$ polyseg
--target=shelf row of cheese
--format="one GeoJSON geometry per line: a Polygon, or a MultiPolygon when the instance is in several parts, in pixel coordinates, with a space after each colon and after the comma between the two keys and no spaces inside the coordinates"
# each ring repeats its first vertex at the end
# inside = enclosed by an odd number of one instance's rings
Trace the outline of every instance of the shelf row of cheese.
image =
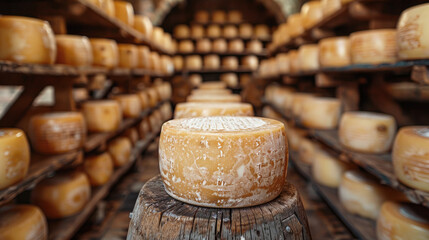
{"type": "Polygon", "coordinates": [[[204,10],[199,10],[194,13],[194,20],[196,23],[203,24],[207,24],[211,22],[213,23],[222,24],[234,24],[241,23],[243,20],[242,12],[237,10],[232,10],[228,11],[222,10],[218,9],[220,10],[215,10],[211,12],[204,10]]]}
{"type": "Polygon", "coordinates": [[[173,35],[177,40],[184,39],[191,39],[214,38],[218,38],[233,39],[233,38],[269,40],[271,38],[269,26],[262,24],[254,26],[248,23],[242,23],[239,27],[232,25],[228,25],[222,26],[215,24],[211,24],[206,28],[200,25],[195,24],[190,26],[184,24],[180,24],[175,27],[173,35]]]}
{"type": "Polygon", "coordinates": [[[241,58],[241,63],[239,63],[239,58],[235,56],[229,56],[221,57],[215,54],[211,54],[205,56],[195,55],[191,55],[183,57],[181,56],[174,56],[173,59],[174,68],[176,71],[189,70],[219,70],[222,66],[222,69],[234,71],[242,67],[246,69],[255,70],[259,67],[259,58],[253,55],[245,56],[241,58]]]}
{"type": "Polygon", "coordinates": [[[206,38],[201,39],[197,40],[195,45],[192,40],[182,40],[178,43],[177,50],[178,53],[193,53],[194,51],[200,53],[230,53],[230,54],[246,52],[250,54],[256,54],[263,53],[264,50],[263,45],[259,40],[252,40],[247,42],[246,49],[243,40],[239,39],[229,40],[229,42],[224,39],[216,39],[212,41],[206,38]]]}

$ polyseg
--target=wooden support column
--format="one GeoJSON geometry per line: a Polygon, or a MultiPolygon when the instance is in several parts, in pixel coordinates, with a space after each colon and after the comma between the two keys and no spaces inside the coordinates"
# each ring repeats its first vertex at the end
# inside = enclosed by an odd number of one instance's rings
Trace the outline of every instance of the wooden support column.
{"type": "Polygon", "coordinates": [[[74,111],[77,109],[76,108],[73,96],[73,89],[74,79],[72,78],[62,78],[61,80],[57,82],[54,86],[55,95],[55,99],[54,110],[57,111],[74,111]]]}
{"type": "Polygon", "coordinates": [[[350,81],[352,82],[345,82],[338,86],[337,90],[336,95],[341,101],[343,105],[343,110],[346,111],[355,111],[359,110],[360,93],[359,92],[359,83],[355,81],[350,81]]]}

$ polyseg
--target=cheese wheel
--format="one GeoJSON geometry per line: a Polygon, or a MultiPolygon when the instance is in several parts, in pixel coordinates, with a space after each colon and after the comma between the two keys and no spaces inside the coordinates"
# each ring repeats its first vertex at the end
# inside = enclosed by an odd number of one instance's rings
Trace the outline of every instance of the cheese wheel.
{"type": "Polygon", "coordinates": [[[242,23],[244,24],[240,24],[239,29],[239,36],[242,38],[251,38],[253,35],[253,26],[251,24],[247,23],[242,23]]]}
{"type": "Polygon", "coordinates": [[[288,160],[288,151],[286,135],[283,123],[272,119],[249,117],[213,116],[215,117],[187,118],[172,120],[164,124],[162,129],[159,148],[160,170],[166,191],[170,196],[184,202],[205,207],[229,208],[246,207],[261,204],[272,200],[281,193],[286,177],[286,172],[288,160]]]}
{"type": "Polygon", "coordinates": [[[218,81],[210,81],[212,82],[207,82],[203,83],[198,87],[201,89],[224,89],[226,88],[226,84],[222,82],[218,81]]]}
{"type": "Polygon", "coordinates": [[[200,70],[202,67],[202,61],[201,56],[197,55],[189,55],[191,56],[186,56],[185,61],[186,61],[185,65],[187,70],[200,70]]]}
{"type": "Polygon", "coordinates": [[[300,70],[303,71],[314,71],[319,69],[319,49],[317,44],[310,44],[306,45],[302,45],[299,49],[298,51],[298,55],[300,66],[300,70]]]}
{"type": "Polygon", "coordinates": [[[158,52],[153,51],[151,52],[150,53],[150,65],[152,70],[157,71],[161,69],[161,65],[160,56],[158,52]]]}
{"type": "Polygon", "coordinates": [[[377,226],[376,231],[377,235],[377,239],[381,240],[400,239],[429,239],[429,213],[428,209],[420,205],[409,203],[392,202],[388,201],[383,204],[380,211],[380,214],[377,220],[377,226]]]}
{"type": "Polygon", "coordinates": [[[73,93],[72,91],[73,99],[77,104],[77,102],[81,102],[87,100],[89,97],[88,90],[85,88],[73,88],[73,93]]]}
{"type": "Polygon", "coordinates": [[[115,41],[107,39],[90,39],[91,46],[93,53],[93,65],[98,66],[106,67],[108,68],[112,68],[117,66],[119,62],[119,52],[118,47],[115,41]]]}
{"type": "Polygon", "coordinates": [[[83,172],[77,171],[70,172],[65,172],[57,173],[54,177],[45,179],[36,185],[31,194],[31,202],[41,208],[48,219],[59,219],[75,215],[83,209],[89,200],[91,195],[91,187],[87,176],[83,172]]]}
{"type": "Polygon", "coordinates": [[[160,111],[162,116],[162,120],[163,122],[172,118],[172,108],[170,103],[167,102],[165,103],[160,107],[160,111]]]}
{"type": "Polygon", "coordinates": [[[213,95],[211,94],[218,95],[228,95],[232,93],[233,92],[229,89],[195,89],[191,91],[192,96],[193,95],[213,95]]]}
{"type": "Polygon", "coordinates": [[[252,105],[245,103],[206,103],[191,102],[187,103],[181,103],[177,104],[174,113],[174,119],[183,118],[205,117],[212,116],[253,116],[254,114],[252,105]]]}
{"type": "Polygon", "coordinates": [[[113,163],[112,159],[108,153],[103,153],[98,155],[87,157],[86,157],[84,162],[83,165],[83,169],[87,176],[92,187],[93,186],[100,186],[104,184],[109,180],[113,173],[113,163]]]}
{"type": "Polygon", "coordinates": [[[242,58],[242,66],[249,68],[252,70],[257,70],[259,65],[259,62],[258,57],[251,55],[250,55],[242,58]]]}
{"type": "Polygon", "coordinates": [[[239,85],[238,78],[237,74],[233,73],[225,73],[220,76],[220,79],[221,81],[226,83],[228,87],[233,88],[237,88],[239,85]]]}
{"type": "Polygon", "coordinates": [[[342,4],[341,0],[321,0],[321,4],[323,16],[324,18],[329,16],[341,9],[342,5],[342,4]]]}
{"type": "Polygon", "coordinates": [[[289,34],[291,38],[298,37],[298,36],[303,34],[305,30],[304,27],[304,21],[303,16],[299,13],[298,13],[290,15],[287,19],[287,23],[289,27],[289,34]]]}
{"type": "Polygon", "coordinates": [[[210,55],[208,55],[204,56],[204,67],[207,69],[218,69],[220,66],[220,59],[218,55],[212,54],[210,55]]]}
{"type": "Polygon", "coordinates": [[[387,186],[381,185],[379,180],[374,178],[373,176],[359,170],[350,170],[345,172],[340,183],[338,191],[340,202],[348,212],[367,218],[373,219],[377,219],[382,203],[389,200],[405,200],[406,198],[403,194],[387,186]]]}
{"type": "Polygon", "coordinates": [[[350,35],[350,47],[352,63],[355,64],[371,64],[394,63],[397,61],[396,42],[396,29],[382,29],[380,30],[372,30],[356,32],[350,35]]]}
{"type": "Polygon", "coordinates": [[[202,53],[210,52],[212,48],[211,43],[212,42],[208,39],[199,39],[196,44],[196,51],[199,52],[204,52],[202,53]]]}
{"type": "Polygon", "coordinates": [[[290,66],[289,55],[286,53],[281,53],[276,56],[277,67],[279,74],[288,74],[290,70],[290,66]]]}
{"type": "Polygon", "coordinates": [[[269,63],[267,59],[263,59],[260,64],[260,66],[258,70],[258,75],[260,75],[262,77],[267,77],[269,75],[268,66],[269,63]]]}
{"type": "Polygon", "coordinates": [[[234,70],[238,69],[239,65],[238,58],[234,56],[227,56],[229,57],[224,57],[222,60],[222,67],[226,69],[233,70],[234,70]]]}
{"type": "Polygon", "coordinates": [[[221,29],[219,25],[216,25],[213,24],[209,25],[206,31],[207,37],[212,38],[216,38],[221,37],[221,29]]]}
{"type": "Polygon", "coordinates": [[[192,41],[190,40],[183,40],[179,42],[179,44],[178,48],[179,52],[186,53],[190,53],[194,51],[194,45],[192,41]]]}
{"type": "Polygon", "coordinates": [[[331,129],[335,129],[338,125],[339,120],[341,112],[341,103],[339,99],[333,98],[312,97],[308,98],[305,98],[302,103],[300,115],[300,121],[302,125],[308,128],[317,129],[322,129],[326,130],[331,129]]]}
{"type": "Polygon", "coordinates": [[[57,50],[56,63],[69,65],[76,66],[88,66],[92,65],[93,61],[93,57],[92,52],[91,45],[88,38],[84,36],[66,35],[56,35],[55,37],[57,50]]]}
{"type": "Polygon", "coordinates": [[[205,31],[203,26],[199,25],[192,25],[191,28],[191,38],[197,39],[202,38],[205,36],[205,31]]]}
{"type": "MultiPolygon", "coordinates": [[[[299,151],[301,144],[301,140],[304,139],[305,136],[308,135],[306,130],[302,129],[294,128],[288,128],[287,132],[288,140],[289,145],[292,150],[299,151]]],[[[303,151],[304,149],[300,150],[303,151]]]]}
{"type": "Polygon", "coordinates": [[[309,29],[311,28],[315,25],[322,20],[323,16],[322,5],[320,1],[309,1],[304,4],[301,9],[301,15],[303,19],[303,24],[305,29],[309,29]]]}
{"type": "Polygon", "coordinates": [[[138,126],[138,130],[139,136],[141,140],[146,139],[146,137],[150,134],[151,130],[150,127],[149,120],[148,118],[144,118],[139,124],[138,126]]]}
{"type": "Polygon", "coordinates": [[[112,0],[87,0],[91,3],[95,5],[101,9],[107,14],[110,16],[114,16],[115,14],[114,1],[112,0]]]}
{"type": "Polygon", "coordinates": [[[137,143],[139,139],[139,135],[138,130],[134,127],[128,129],[121,135],[128,138],[131,142],[133,146],[137,143]]]}
{"type": "Polygon", "coordinates": [[[335,37],[331,38],[327,38],[320,40],[319,45],[319,62],[322,67],[341,67],[351,65],[350,45],[348,37],[335,37]]]}
{"type": "Polygon", "coordinates": [[[313,164],[316,154],[319,150],[319,145],[315,142],[309,139],[302,137],[299,141],[298,154],[299,152],[299,160],[306,164],[313,164]]]}
{"type": "Polygon", "coordinates": [[[227,19],[228,17],[228,22],[233,23],[238,23],[242,22],[242,13],[240,11],[236,10],[232,10],[228,12],[228,14],[227,19]]]}
{"type": "Polygon", "coordinates": [[[339,187],[343,175],[346,171],[356,168],[352,164],[341,161],[335,158],[329,154],[320,149],[314,154],[314,160],[312,166],[312,174],[314,179],[319,183],[323,185],[328,187],[335,188],[339,187]]]}
{"type": "Polygon", "coordinates": [[[184,24],[178,24],[174,29],[174,37],[177,38],[189,38],[190,36],[190,30],[188,26],[184,24]]]}
{"type": "Polygon", "coordinates": [[[4,60],[22,63],[47,64],[53,64],[56,57],[56,47],[54,34],[48,22],[33,18],[14,16],[0,16],[0,42],[0,60],[4,60]]]}
{"type": "Polygon", "coordinates": [[[151,69],[150,62],[151,64],[150,57],[150,50],[148,46],[138,46],[137,50],[138,56],[138,67],[143,69],[147,69],[147,70],[151,69]]]}
{"type": "Polygon", "coordinates": [[[170,83],[166,82],[165,82],[161,84],[157,87],[157,90],[160,98],[160,100],[165,100],[163,101],[169,100],[172,96],[172,87],[170,83]]]}
{"type": "Polygon", "coordinates": [[[115,17],[120,21],[130,26],[133,26],[134,24],[134,11],[133,7],[131,3],[125,1],[115,0],[114,3],[115,13],[115,17]]]}
{"type": "Polygon", "coordinates": [[[148,88],[146,91],[148,95],[149,101],[149,106],[153,108],[154,107],[157,105],[160,99],[160,97],[156,89],[154,88],[148,88]]]}
{"type": "MultiPolygon", "coordinates": [[[[269,118],[274,119],[280,121],[284,121],[282,116],[277,112],[274,110],[269,106],[264,106],[262,110],[262,116],[266,118],[269,118]]],[[[287,132],[288,134],[288,130],[286,130],[287,132]]]]}
{"type": "Polygon", "coordinates": [[[406,185],[424,191],[429,191],[429,148],[428,150],[429,142],[429,127],[423,126],[409,126],[401,128],[396,137],[393,148],[393,153],[392,155],[394,171],[397,178],[406,185]]]}
{"type": "Polygon", "coordinates": [[[152,34],[152,39],[151,39],[153,43],[161,43],[163,39],[164,35],[164,30],[160,27],[153,27],[152,34]]]}
{"type": "Polygon", "coordinates": [[[396,124],[395,120],[392,116],[385,114],[369,112],[345,112],[341,118],[339,128],[339,140],[342,145],[354,151],[369,153],[382,153],[388,151],[392,144],[396,131],[396,124]]]}
{"type": "Polygon", "coordinates": [[[212,51],[214,52],[223,53],[227,51],[228,45],[225,39],[217,39],[213,41],[212,47],[212,51]]]}
{"type": "Polygon", "coordinates": [[[160,60],[161,72],[167,75],[172,75],[174,72],[174,65],[172,60],[170,56],[166,55],[162,55],[160,58],[160,60]]]}
{"type": "Polygon", "coordinates": [[[135,118],[139,116],[140,116],[142,107],[140,99],[137,94],[120,94],[122,95],[118,95],[112,96],[113,99],[117,101],[121,107],[122,113],[125,118],[135,118]]]}
{"type": "Polygon", "coordinates": [[[236,38],[238,35],[238,30],[236,26],[232,25],[226,25],[225,27],[224,25],[223,32],[223,37],[228,39],[229,38],[236,38]]]}
{"type": "Polygon", "coordinates": [[[194,16],[195,21],[199,23],[208,23],[209,21],[209,14],[208,12],[203,10],[200,10],[196,12],[194,16]]]}
{"type": "Polygon", "coordinates": [[[86,136],[86,129],[84,117],[81,113],[75,112],[52,112],[54,113],[49,113],[34,115],[30,120],[28,133],[33,149],[40,153],[47,154],[58,154],[68,152],[82,147],[85,142],[86,136]]]}
{"type": "Polygon", "coordinates": [[[247,43],[247,49],[246,47],[247,51],[248,51],[252,53],[259,53],[263,52],[263,46],[262,42],[261,42],[258,40],[252,40],[247,43]]]}
{"type": "Polygon", "coordinates": [[[118,137],[108,143],[108,152],[112,158],[114,167],[119,167],[124,165],[130,161],[130,159],[132,148],[132,144],[130,140],[126,137],[118,137]]]}
{"type": "Polygon", "coordinates": [[[149,18],[149,17],[142,15],[135,15],[134,18],[134,28],[142,34],[143,34],[144,37],[149,40],[152,36],[153,26],[151,21],[149,18]]]}
{"type": "Polygon", "coordinates": [[[402,12],[401,16],[397,25],[397,40],[398,58],[402,60],[425,59],[429,58],[429,45],[428,41],[429,37],[429,31],[427,31],[426,25],[429,20],[429,4],[427,3],[409,8],[402,12]]]}
{"type": "Polygon", "coordinates": [[[270,32],[269,27],[267,25],[263,24],[259,24],[255,26],[254,31],[254,37],[260,39],[269,39],[271,35],[270,32]]]}
{"type": "Polygon", "coordinates": [[[241,98],[240,95],[236,94],[232,94],[230,95],[191,95],[187,97],[187,102],[231,102],[241,102],[241,98]]]}
{"type": "Polygon", "coordinates": [[[236,40],[231,40],[228,44],[228,51],[233,52],[243,52],[244,50],[244,44],[242,40],[240,39],[234,39],[236,40]]]}
{"type": "Polygon", "coordinates": [[[22,130],[18,129],[10,128],[4,128],[0,130],[0,190],[8,187],[22,180],[27,174],[30,162],[30,152],[28,142],[25,134],[22,130]]]}
{"type": "Polygon", "coordinates": [[[0,211],[0,239],[9,240],[35,239],[40,240],[48,240],[48,225],[45,217],[42,212],[38,207],[31,205],[9,205],[1,208],[0,211]]]}
{"type": "Polygon", "coordinates": [[[213,12],[212,13],[212,22],[217,23],[225,23],[226,21],[226,12],[222,10],[217,10],[213,12]]]}
{"type": "Polygon", "coordinates": [[[173,57],[173,60],[174,68],[176,71],[180,71],[184,69],[184,60],[182,56],[179,56],[177,55],[173,57]]]}
{"type": "Polygon", "coordinates": [[[119,56],[119,62],[118,67],[125,68],[133,68],[137,67],[139,62],[138,55],[137,47],[135,45],[131,44],[118,44],[119,56]]]}
{"type": "Polygon", "coordinates": [[[303,103],[306,99],[314,97],[314,95],[309,93],[304,93],[298,92],[300,93],[294,93],[292,94],[291,103],[291,108],[292,114],[296,117],[301,118],[302,108],[303,103]]]}
{"type": "Polygon", "coordinates": [[[114,131],[118,129],[121,123],[122,119],[122,114],[120,106],[118,102],[113,100],[94,100],[82,103],[82,112],[84,115],[87,128],[89,132],[110,132],[114,131]]]}
{"type": "Polygon", "coordinates": [[[297,50],[292,50],[288,52],[289,58],[289,70],[291,74],[295,74],[300,72],[301,70],[300,61],[299,57],[298,52],[297,50]]]}

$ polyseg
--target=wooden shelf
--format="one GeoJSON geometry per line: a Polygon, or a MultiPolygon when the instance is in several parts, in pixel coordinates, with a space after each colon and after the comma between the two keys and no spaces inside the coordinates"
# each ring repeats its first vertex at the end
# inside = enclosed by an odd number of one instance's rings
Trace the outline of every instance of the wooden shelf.
{"type": "Polygon", "coordinates": [[[123,166],[115,170],[115,171],[107,183],[99,187],[92,188],[92,193],[90,201],[86,204],[84,209],[79,213],[77,215],[59,220],[53,220],[49,221],[49,239],[54,240],[62,240],[71,239],[74,235],[86,221],[91,214],[95,209],[97,205],[101,200],[107,196],[110,190],[119,179],[131,168],[138,157],[150,144],[158,135],[160,131],[156,131],[158,132],[153,134],[144,140],[137,142],[134,148],[129,162],[123,166]]]}
{"type": "Polygon", "coordinates": [[[206,37],[198,38],[176,38],[177,41],[189,40],[195,42],[202,39],[207,39],[212,41],[222,39],[228,41],[237,40],[241,40],[245,42],[247,42],[253,40],[257,40],[262,42],[263,43],[269,43],[273,40],[270,38],[266,39],[256,38],[251,37],[251,38],[236,37],[232,38],[220,37],[212,37],[204,36],[206,37]]]}
{"type": "Polygon", "coordinates": [[[194,52],[194,51],[189,53],[177,52],[176,55],[186,56],[193,55],[200,55],[204,56],[209,55],[218,55],[221,57],[234,56],[238,57],[251,56],[256,56],[260,58],[263,58],[267,57],[267,53],[265,51],[260,53],[248,52],[247,51],[243,52],[194,52]]]}
{"type": "Polygon", "coordinates": [[[220,69],[211,69],[193,70],[188,70],[178,71],[174,74],[177,75],[196,74],[216,74],[231,73],[235,73],[239,74],[242,73],[246,73],[250,74],[253,73],[253,70],[246,68],[239,68],[234,70],[222,68],[218,68],[220,69]]]}

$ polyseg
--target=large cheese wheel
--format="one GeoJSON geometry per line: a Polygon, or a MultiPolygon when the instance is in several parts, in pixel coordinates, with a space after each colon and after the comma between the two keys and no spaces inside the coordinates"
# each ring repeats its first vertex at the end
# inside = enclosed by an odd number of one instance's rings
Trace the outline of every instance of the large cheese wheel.
{"type": "Polygon", "coordinates": [[[194,51],[194,45],[192,41],[190,40],[182,40],[181,42],[180,40],[178,47],[178,51],[184,53],[190,53],[194,51]]]}
{"type": "Polygon", "coordinates": [[[137,92],[138,97],[139,97],[142,109],[142,110],[146,110],[146,109],[150,108],[150,103],[149,96],[147,91],[141,91],[137,92]]]}
{"type": "Polygon", "coordinates": [[[114,1],[112,0],[89,0],[89,2],[94,4],[98,7],[102,9],[104,12],[110,16],[115,16],[115,12],[114,1]]]}
{"type": "Polygon", "coordinates": [[[321,184],[332,188],[336,188],[340,185],[343,174],[347,171],[356,167],[351,164],[339,160],[339,159],[335,158],[328,153],[324,151],[319,149],[314,156],[314,160],[312,166],[312,173],[313,177],[317,182],[321,184]]]}
{"type": "Polygon", "coordinates": [[[38,207],[31,205],[9,205],[1,208],[0,211],[0,239],[7,240],[48,240],[48,227],[46,219],[42,212],[38,207]]]}
{"type": "Polygon", "coordinates": [[[184,60],[182,56],[177,55],[173,57],[173,60],[174,68],[176,71],[180,71],[184,69],[184,60]]]}
{"type": "Polygon", "coordinates": [[[56,154],[68,152],[68,151],[75,150],[83,146],[86,138],[86,129],[84,117],[80,112],[54,112],[53,113],[49,113],[34,115],[30,120],[28,133],[32,146],[37,152],[45,154],[56,154]]]}
{"type": "Polygon", "coordinates": [[[96,66],[100,66],[110,68],[116,67],[118,65],[119,59],[119,52],[118,47],[115,41],[114,40],[104,39],[90,39],[91,46],[93,53],[93,64],[96,66]]]}
{"type": "Polygon", "coordinates": [[[160,100],[169,100],[171,98],[172,94],[172,88],[171,84],[167,82],[164,82],[158,86],[157,86],[156,90],[157,89],[160,100]]]}
{"type": "Polygon", "coordinates": [[[219,56],[214,54],[212,54],[204,56],[204,67],[207,69],[218,69],[220,66],[220,60],[219,56]]]}
{"type": "Polygon", "coordinates": [[[113,162],[111,156],[107,153],[102,153],[102,154],[86,157],[83,164],[83,169],[87,176],[92,187],[93,186],[100,186],[104,184],[109,180],[113,173],[113,162]]]}
{"type": "Polygon", "coordinates": [[[188,103],[180,103],[176,105],[174,116],[175,119],[180,118],[205,117],[210,116],[254,116],[252,104],[244,103],[206,103],[190,102],[188,103]]]}
{"type": "Polygon", "coordinates": [[[203,83],[198,87],[201,89],[224,89],[226,88],[226,84],[222,82],[218,81],[210,81],[212,82],[207,82],[203,83]]]}
{"type": "Polygon", "coordinates": [[[396,131],[396,124],[395,120],[392,116],[385,114],[369,112],[345,112],[341,118],[339,128],[339,139],[342,145],[352,150],[361,152],[372,153],[382,153],[388,151],[392,144],[396,131]]]}
{"type": "Polygon", "coordinates": [[[373,64],[392,63],[396,62],[397,58],[396,45],[396,29],[382,29],[380,30],[372,30],[356,32],[350,35],[350,47],[352,63],[355,64],[373,64]]]}
{"type": "Polygon", "coordinates": [[[298,51],[298,55],[300,66],[300,70],[303,71],[314,71],[319,69],[319,49],[317,44],[310,44],[306,45],[302,45],[299,49],[298,51]]]}
{"type": "Polygon", "coordinates": [[[298,151],[299,155],[299,160],[306,164],[313,164],[316,154],[319,150],[319,146],[316,142],[309,139],[302,137],[299,141],[298,151]]]}
{"type": "Polygon", "coordinates": [[[287,19],[287,23],[289,27],[289,33],[291,38],[297,37],[298,36],[304,33],[305,29],[304,28],[304,21],[302,15],[299,13],[298,13],[290,15],[287,19]]]}
{"type": "Polygon", "coordinates": [[[216,39],[215,41],[214,39],[212,46],[212,50],[213,52],[217,52],[222,53],[227,51],[228,47],[228,45],[225,39],[216,39]]]}
{"type": "Polygon", "coordinates": [[[343,176],[339,188],[339,198],[341,203],[348,212],[367,218],[373,219],[377,219],[382,203],[388,200],[405,200],[406,198],[403,194],[387,186],[381,185],[379,180],[374,178],[373,176],[359,170],[349,170],[343,176]]]}
{"type": "Polygon", "coordinates": [[[388,201],[383,204],[381,208],[380,214],[377,220],[377,226],[376,231],[378,240],[403,239],[417,239],[421,240],[425,239],[429,239],[429,212],[427,208],[418,204],[394,202],[388,201]]]}
{"type": "Polygon", "coordinates": [[[56,44],[57,48],[56,63],[69,65],[76,66],[88,66],[92,65],[93,61],[93,55],[91,45],[88,38],[84,36],[66,35],[55,35],[56,44]]]}
{"type": "Polygon", "coordinates": [[[221,37],[221,29],[219,25],[211,24],[213,25],[209,25],[206,31],[206,33],[207,37],[212,38],[216,38],[221,37]]]}
{"type": "Polygon", "coordinates": [[[115,17],[122,22],[130,26],[133,26],[134,24],[134,11],[133,7],[131,3],[124,1],[116,0],[114,1],[115,13],[115,17]]]}
{"type": "Polygon", "coordinates": [[[174,72],[174,65],[172,60],[170,56],[166,55],[162,55],[160,58],[160,60],[161,72],[167,75],[172,75],[174,72]]]}
{"type": "Polygon", "coordinates": [[[218,95],[228,95],[232,93],[233,92],[229,89],[195,89],[191,91],[192,96],[193,95],[209,95],[213,94],[218,95]]]}
{"type": "Polygon", "coordinates": [[[429,21],[429,4],[427,3],[425,4],[417,5],[402,12],[402,13],[397,26],[397,39],[398,57],[402,60],[425,59],[429,58],[429,32],[426,25],[429,21]]]}
{"type": "Polygon", "coordinates": [[[195,21],[199,23],[205,23],[209,22],[209,14],[208,12],[203,10],[200,10],[196,12],[194,16],[195,21]]]}
{"type": "Polygon", "coordinates": [[[226,12],[222,10],[217,10],[213,12],[212,13],[212,22],[217,23],[225,23],[226,21],[226,12]]]}
{"type": "Polygon", "coordinates": [[[306,99],[314,97],[314,95],[310,93],[305,93],[300,92],[296,93],[293,93],[291,101],[291,109],[292,113],[294,116],[299,118],[301,115],[302,111],[302,107],[303,103],[306,99]]]}
{"type": "Polygon", "coordinates": [[[192,25],[191,28],[191,33],[190,33],[192,38],[196,39],[203,38],[205,35],[205,31],[203,26],[199,25],[192,25]]]}
{"type": "Polygon", "coordinates": [[[246,50],[252,53],[259,53],[263,52],[263,45],[261,41],[257,40],[252,40],[247,43],[247,45],[246,50]]]}
{"type": "Polygon", "coordinates": [[[27,174],[30,162],[30,152],[28,142],[25,134],[22,130],[18,129],[9,128],[0,129],[0,189],[6,188],[22,180],[27,174]]]}
{"type": "Polygon", "coordinates": [[[0,16],[0,42],[0,60],[5,60],[22,63],[53,64],[56,57],[56,47],[54,34],[48,22],[33,18],[13,16],[0,16]]]}
{"type": "Polygon", "coordinates": [[[125,68],[133,68],[137,67],[139,62],[138,55],[137,47],[135,45],[131,44],[118,44],[119,56],[119,62],[118,67],[125,68]]]}
{"type": "Polygon", "coordinates": [[[245,67],[250,68],[252,70],[257,70],[259,65],[259,61],[258,57],[251,55],[250,55],[242,58],[242,66],[245,67]]]}
{"type": "Polygon", "coordinates": [[[161,69],[161,67],[160,56],[158,52],[152,51],[150,54],[150,63],[151,69],[157,71],[161,69]]]}
{"type": "Polygon", "coordinates": [[[322,39],[319,43],[319,62],[322,67],[341,67],[350,65],[351,63],[350,46],[348,37],[334,37],[332,38],[328,38],[322,39]]]}
{"type": "Polygon", "coordinates": [[[247,23],[242,23],[244,24],[240,24],[239,29],[239,36],[242,38],[251,38],[253,35],[253,26],[251,24],[247,23]]]}
{"type": "Polygon", "coordinates": [[[121,123],[122,119],[122,114],[120,106],[118,102],[113,100],[94,100],[82,103],[82,113],[84,114],[87,128],[89,132],[109,132],[114,131],[118,129],[121,123]]]}
{"type": "Polygon", "coordinates": [[[249,117],[214,116],[216,117],[187,118],[172,120],[163,125],[159,147],[160,165],[160,171],[167,193],[174,198],[192,204],[208,207],[229,208],[253,206],[267,202],[278,196],[281,192],[285,181],[288,158],[288,151],[286,135],[283,123],[272,119],[249,117]]]}
{"type": "Polygon", "coordinates": [[[234,10],[232,10],[228,12],[228,17],[227,15],[228,21],[228,22],[233,23],[240,23],[242,20],[242,13],[240,11],[234,10]]]}
{"type": "Polygon", "coordinates": [[[189,55],[191,56],[186,56],[185,61],[186,61],[185,65],[187,70],[199,70],[201,69],[203,64],[202,65],[202,60],[201,56],[197,55],[189,55]]]}
{"type": "Polygon", "coordinates": [[[112,158],[114,167],[118,167],[122,166],[130,161],[130,159],[132,148],[132,144],[130,140],[126,137],[118,137],[108,143],[108,152],[112,158]]]}
{"type": "Polygon", "coordinates": [[[223,83],[224,81],[228,87],[233,88],[237,88],[239,84],[238,78],[237,74],[233,73],[225,73],[220,75],[220,79],[223,83]]]}
{"type": "Polygon", "coordinates": [[[335,129],[338,125],[339,120],[341,112],[341,103],[339,99],[333,98],[310,97],[303,100],[301,108],[300,117],[300,121],[302,125],[309,128],[318,129],[335,129]]]}
{"type": "Polygon", "coordinates": [[[309,29],[322,20],[323,16],[322,5],[320,1],[309,1],[304,4],[301,9],[301,13],[303,20],[303,24],[305,29],[309,29]]]}
{"type": "Polygon", "coordinates": [[[234,70],[238,69],[239,65],[239,62],[237,57],[233,56],[227,56],[229,57],[224,57],[222,60],[222,67],[226,69],[234,70]]]}
{"type": "Polygon", "coordinates": [[[301,140],[307,135],[307,131],[303,129],[293,128],[288,128],[287,132],[288,140],[288,141],[290,148],[296,151],[299,151],[301,144],[301,140]]]}
{"type": "Polygon", "coordinates": [[[226,25],[225,27],[224,25],[223,32],[223,37],[228,39],[229,38],[236,38],[238,35],[238,30],[236,26],[232,25],[226,25]]]}
{"type": "Polygon", "coordinates": [[[133,146],[137,143],[139,139],[139,135],[137,129],[134,127],[128,129],[121,135],[128,138],[131,142],[133,146]]]}
{"type": "Polygon", "coordinates": [[[401,128],[396,137],[394,144],[392,157],[395,174],[400,181],[409,186],[424,191],[429,191],[429,127],[421,126],[409,126],[401,128]]]}
{"type": "Polygon", "coordinates": [[[154,27],[152,33],[152,42],[157,43],[161,43],[163,40],[164,34],[164,30],[160,27],[154,27]]]}
{"type": "Polygon", "coordinates": [[[258,39],[269,39],[271,36],[270,31],[268,26],[264,24],[259,24],[255,26],[254,31],[254,37],[258,39]]]}
{"type": "Polygon", "coordinates": [[[162,48],[166,51],[170,52],[171,53],[175,53],[176,51],[176,46],[173,42],[173,39],[170,33],[164,32],[163,35],[163,39],[161,43],[160,42],[162,48]]]}
{"type": "Polygon", "coordinates": [[[244,51],[244,44],[242,40],[240,39],[234,39],[236,40],[231,40],[228,44],[228,51],[233,52],[237,52],[237,53],[241,52],[240,53],[244,51]]]}
{"type": "Polygon", "coordinates": [[[54,177],[46,179],[37,184],[31,194],[31,199],[34,204],[40,207],[48,219],[58,219],[71,216],[81,211],[89,200],[91,195],[91,187],[87,176],[83,172],[77,171],[70,172],[57,173],[54,177]]]}
{"type": "Polygon", "coordinates": [[[233,94],[229,95],[191,95],[187,97],[187,102],[241,102],[241,98],[240,95],[236,94],[233,94]]]}
{"type": "Polygon", "coordinates": [[[142,107],[140,99],[138,95],[136,94],[123,94],[119,95],[116,95],[112,97],[115,100],[120,104],[123,116],[126,118],[135,118],[139,116],[140,116],[142,107]]]}
{"type": "Polygon", "coordinates": [[[196,44],[196,51],[199,52],[210,52],[212,48],[211,41],[208,39],[199,39],[196,44]]]}
{"type": "Polygon", "coordinates": [[[188,25],[182,24],[178,24],[174,29],[174,37],[177,38],[189,38],[190,36],[190,30],[188,25]]]}
{"type": "Polygon", "coordinates": [[[290,68],[289,55],[286,53],[281,53],[276,56],[277,67],[279,74],[288,74],[290,70],[290,68]]]}
{"type": "Polygon", "coordinates": [[[135,15],[134,18],[134,28],[145,36],[147,40],[151,39],[152,35],[153,27],[151,20],[150,21],[149,17],[141,15],[135,15]]]}
{"type": "Polygon", "coordinates": [[[147,69],[147,70],[151,69],[150,62],[151,64],[150,57],[150,50],[148,46],[138,46],[138,67],[140,68],[147,69]]]}
{"type": "Polygon", "coordinates": [[[153,108],[154,107],[157,105],[160,99],[160,97],[157,90],[155,88],[151,87],[152,88],[148,88],[146,91],[148,95],[149,101],[149,106],[153,108]]]}
{"type": "Polygon", "coordinates": [[[289,58],[289,70],[291,74],[295,74],[301,71],[301,69],[299,59],[298,51],[296,50],[292,50],[288,52],[289,58]]]}
{"type": "Polygon", "coordinates": [[[336,12],[341,9],[342,3],[342,1],[340,0],[321,0],[321,5],[322,9],[323,17],[327,17],[331,15],[335,12],[336,12]]]}

